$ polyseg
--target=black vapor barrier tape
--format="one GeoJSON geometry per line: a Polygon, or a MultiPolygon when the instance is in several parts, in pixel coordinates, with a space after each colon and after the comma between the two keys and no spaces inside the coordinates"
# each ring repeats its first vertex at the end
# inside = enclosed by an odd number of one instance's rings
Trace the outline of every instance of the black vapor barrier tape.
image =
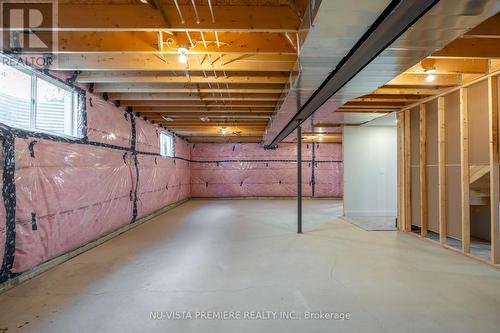
{"type": "Polygon", "coordinates": [[[136,174],[136,179],[134,191],[133,196],[133,214],[131,223],[135,223],[137,218],[138,212],[138,198],[139,176],[138,159],[137,155],[136,146],[137,134],[135,117],[132,113],[132,109],[127,109],[126,113],[130,115],[131,123],[131,144],[130,149],[131,149],[134,166],[136,174]]]}
{"type": "Polygon", "coordinates": [[[14,276],[11,271],[13,265],[15,250],[16,228],[15,220],[16,206],[16,191],[14,179],[15,173],[15,156],[14,135],[11,133],[3,131],[0,127],[0,136],[2,144],[2,158],[3,176],[2,195],[4,207],[6,215],[5,242],[4,257],[2,263],[0,274],[0,282],[5,281],[14,276]]]}

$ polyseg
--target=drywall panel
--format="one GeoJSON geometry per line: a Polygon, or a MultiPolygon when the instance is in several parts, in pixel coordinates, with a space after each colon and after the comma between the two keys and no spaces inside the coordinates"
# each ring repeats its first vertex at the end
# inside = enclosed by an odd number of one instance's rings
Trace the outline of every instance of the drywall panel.
{"type": "Polygon", "coordinates": [[[428,229],[434,232],[439,233],[439,212],[438,179],[438,168],[435,164],[434,166],[427,166],[427,199],[428,225],[428,229]]]}
{"type": "Polygon", "coordinates": [[[460,165],[460,119],[459,92],[457,91],[445,96],[444,100],[445,108],[445,145],[446,165],[460,165]]]}
{"type": "Polygon", "coordinates": [[[344,127],[344,211],[346,216],[396,216],[396,196],[397,176],[396,172],[397,160],[397,130],[395,126],[362,126],[358,127],[344,127]]]}
{"type": "Polygon", "coordinates": [[[427,157],[426,165],[438,165],[438,116],[437,99],[433,100],[433,101],[426,103],[426,159],[427,157]]]}
{"type": "Polygon", "coordinates": [[[479,83],[472,85],[468,88],[468,100],[469,122],[469,157],[471,166],[481,164],[485,165],[489,164],[489,150],[488,101],[487,82],[486,80],[479,83]]]}
{"type": "Polygon", "coordinates": [[[460,166],[447,166],[446,171],[446,213],[447,235],[457,239],[461,239],[461,202],[460,196],[461,192],[461,170],[460,166]]]}

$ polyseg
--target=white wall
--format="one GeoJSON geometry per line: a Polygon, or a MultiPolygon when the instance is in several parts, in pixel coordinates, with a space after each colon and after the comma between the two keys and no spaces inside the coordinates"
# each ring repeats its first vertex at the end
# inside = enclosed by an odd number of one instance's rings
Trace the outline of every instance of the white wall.
{"type": "Polygon", "coordinates": [[[344,127],[343,147],[344,151],[344,215],[349,216],[396,216],[397,202],[397,128],[393,126],[364,126],[357,127],[344,127]]]}

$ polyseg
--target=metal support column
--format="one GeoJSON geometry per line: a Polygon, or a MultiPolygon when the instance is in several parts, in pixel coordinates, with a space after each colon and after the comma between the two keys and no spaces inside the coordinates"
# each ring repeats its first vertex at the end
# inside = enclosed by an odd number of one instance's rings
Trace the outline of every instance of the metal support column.
{"type": "Polygon", "coordinates": [[[297,129],[297,231],[300,235],[302,232],[302,151],[301,147],[302,141],[302,135],[301,126],[298,126],[297,129]]]}

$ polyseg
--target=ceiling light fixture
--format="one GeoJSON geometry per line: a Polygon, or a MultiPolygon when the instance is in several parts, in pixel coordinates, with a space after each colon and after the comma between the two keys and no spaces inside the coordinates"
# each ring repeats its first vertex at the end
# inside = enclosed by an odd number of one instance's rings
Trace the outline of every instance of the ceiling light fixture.
{"type": "Polygon", "coordinates": [[[187,63],[187,55],[189,52],[189,50],[187,48],[183,47],[179,47],[178,50],[179,56],[178,61],[182,63],[187,63]]]}
{"type": "Polygon", "coordinates": [[[200,117],[200,120],[203,122],[209,122],[210,121],[209,117],[205,116],[204,117],[200,117]]]}
{"type": "Polygon", "coordinates": [[[427,74],[426,79],[427,82],[431,82],[435,81],[436,77],[435,72],[436,74],[436,72],[435,68],[429,68],[431,69],[426,69],[425,72],[427,74]]]}
{"type": "Polygon", "coordinates": [[[222,135],[226,135],[227,131],[226,127],[222,127],[221,130],[220,129],[222,135]]]}

